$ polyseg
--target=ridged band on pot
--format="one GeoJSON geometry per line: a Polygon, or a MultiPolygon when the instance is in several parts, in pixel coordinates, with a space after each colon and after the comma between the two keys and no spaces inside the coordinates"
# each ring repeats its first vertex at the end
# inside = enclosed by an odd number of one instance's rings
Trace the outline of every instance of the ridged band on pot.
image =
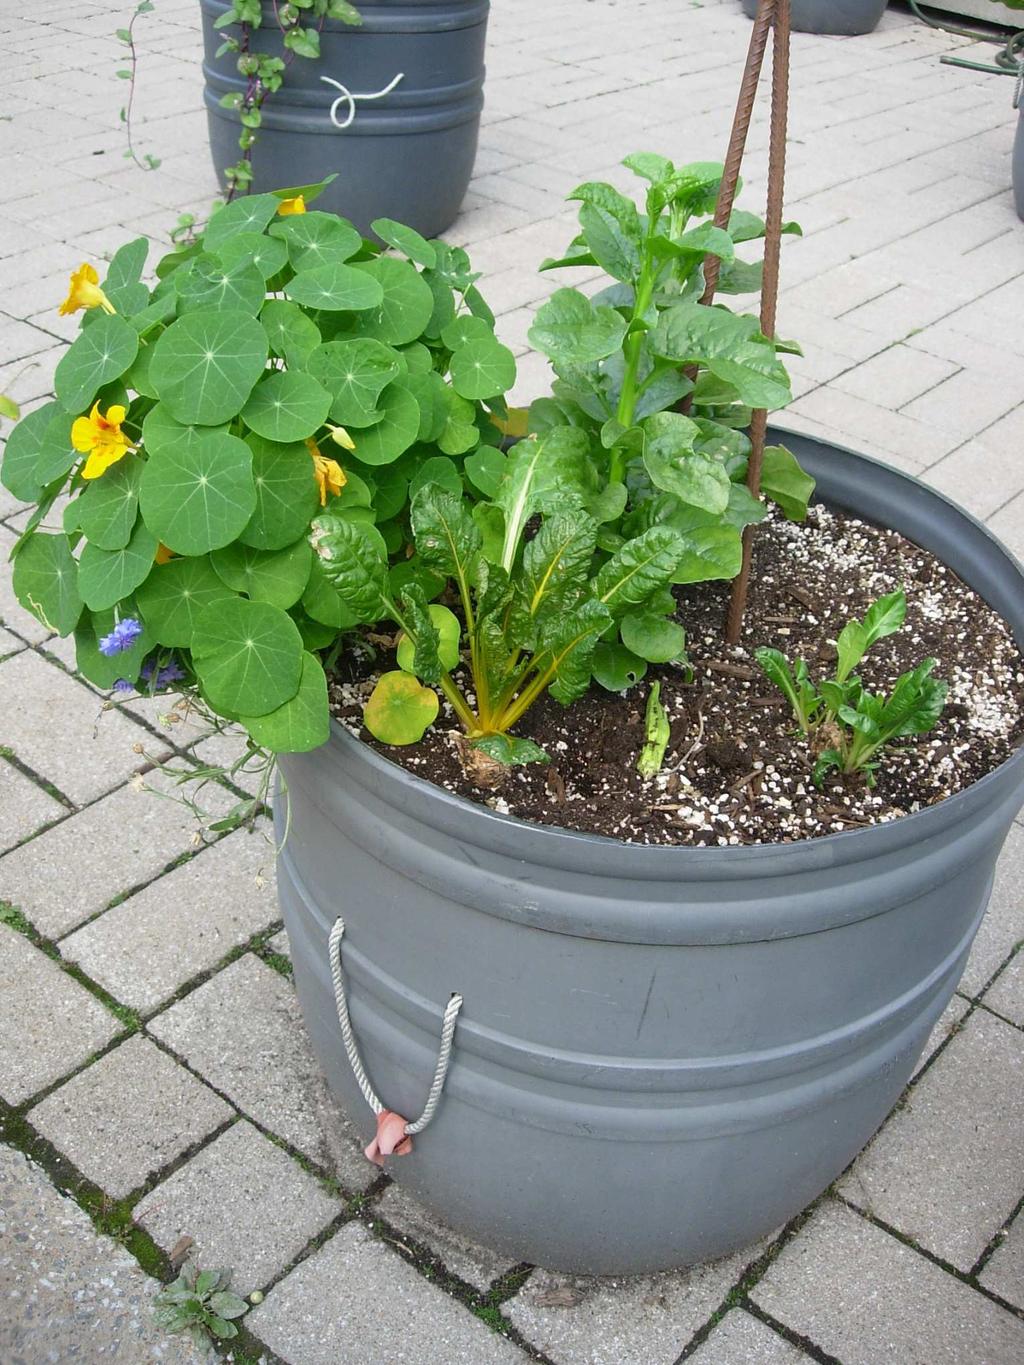
{"type": "MultiPolygon", "coordinates": [[[[886,8],[887,0],[791,0],[791,20],[793,29],[802,32],[833,35],[856,35],[870,33],[877,26],[886,8]]],[[[757,11],[758,0],[742,0],[744,12],[752,19],[757,11]]]]}
{"type": "MultiPolygon", "coordinates": [[[[370,1076],[385,1105],[406,1114],[419,1112],[433,1072],[441,1012],[453,990],[465,997],[442,1104],[410,1156],[391,1163],[396,1179],[463,1232],[512,1256],[569,1272],[638,1273],[717,1257],[774,1229],[808,1203],[844,1168],[888,1113],[956,985],[989,897],[996,857],[1023,796],[1024,752],[945,803],[888,824],[790,845],[696,849],[631,845],[510,819],[427,784],[337,729],[327,747],[282,761],[291,804],[291,830],[279,863],[280,891],[302,1007],[319,1060],[352,1119],[369,1137],[374,1123],[348,1068],[335,1015],[326,945],[336,914],[347,920],[345,967],[353,1023],[370,1076]]],[[[1019,642],[1024,641],[1024,574],[985,528],[929,488],[875,461],[799,436],[777,432],[816,478],[825,501],[896,529],[935,552],[1007,618],[1019,642]]]]}
{"type": "MultiPolygon", "coordinates": [[[[434,237],[454,220],[473,171],[483,99],[485,39],[489,0],[375,0],[358,6],[365,22],[358,28],[327,20],[321,33],[321,58],[292,60],[280,90],[269,96],[263,110],[263,122],[252,156],[256,191],[319,181],[333,172],[339,176],[315,204],[352,220],[365,234],[373,218],[387,216],[409,224],[434,237]],[[398,75],[402,78],[384,97],[367,99],[388,88],[398,75]],[[351,114],[350,127],[338,127],[351,114]]],[[[227,0],[200,0],[203,14],[205,95],[213,160],[219,176],[239,159],[237,112],[220,107],[221,97],[246,90],[231,53],[215,56],[225,33],[212,25],[228,8],[227,0]]],[[[253,35],[253,49],[280,55],[280,35],[271,4],[264,2],[265,24],[253,35]]]]}

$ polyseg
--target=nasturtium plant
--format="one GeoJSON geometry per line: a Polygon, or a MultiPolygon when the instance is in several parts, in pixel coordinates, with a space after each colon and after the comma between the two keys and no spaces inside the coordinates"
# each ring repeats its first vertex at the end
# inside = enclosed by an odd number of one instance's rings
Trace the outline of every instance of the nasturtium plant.
{"type": "MultiPolygon", "coordinates": [[[[21,603],[57,634],[74,637],[80,671],[95,684],[125,697],[137,691],[184,690],[222,718],[245,726],[253,746],[275,753],[306,750],[325,742],[330,724],[322,655],[359,621],[312,553],[310,530],[319,512],[360,528],[405,575],[403,591],[435,597],[444,584],[427,559],[409,558],[412,501],[432,486],[480,497],[465,469],[466,458],[499,459],[505,392],[515,380],[515,359],[499,341],[465,253],[384,219],[374,242],[334,215],[305,210],[317,187],[304,187],[303,196],[253,195],[217,209],[204,232],[157,262],[155,284],[143,283],[148,243],[140,238],[117,251],[103,280],[91,264],[76,270],[63,311],[82,313],[82,330],[57,367],[57,398],[27,415],[10,433],[0,477],[12,494],[38,506],[14,550],[14,589],[21,603]]],[[[427,616],[442,637],[440,655],[449,669],[457,665],[460,622],[434,601],[427,616]]]]}

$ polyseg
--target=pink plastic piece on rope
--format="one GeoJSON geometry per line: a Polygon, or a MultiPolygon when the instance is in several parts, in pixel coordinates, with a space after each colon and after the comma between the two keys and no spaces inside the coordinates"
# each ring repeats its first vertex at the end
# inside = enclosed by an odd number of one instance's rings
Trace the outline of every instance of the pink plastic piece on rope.
{"type": "Polygon", "coordinates": [[[384,1167],[384,1157],[394,1155],[403,1156],[412,1151],[412,1139],[406,1133],[407,1120],[393,1111],[383,1110],[377,1115],[377,1134],[365,1149],[365,1154],[368,1159],[379,1166],[384,1167]]]}

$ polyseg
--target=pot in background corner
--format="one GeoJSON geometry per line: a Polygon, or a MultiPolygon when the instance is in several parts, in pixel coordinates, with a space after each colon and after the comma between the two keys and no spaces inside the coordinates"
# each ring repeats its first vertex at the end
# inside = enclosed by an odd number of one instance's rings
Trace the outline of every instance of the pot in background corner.
{"type": "MultiPolygon", "coordinates": [[[[886,8],[887,0],[792,0],[791,7],[792,28],[797,31],[819,34],[840,35],[857,35],[871,32],[878,24],[886,8]]],[[[755,16],[759,0],[742,0],[744,12],[751,18],[755,16]]]]}
{"type": "Polygon", "coordinates": [[[1024,221],[1024,102],[1022,100],[1018,115],[1018,120],[1013,152],[1012,169],[1012,180],[1016,210],[1019,218],[1024,221]]]}
{"type": "MultiPolygon", "coordinates": [[[[374,217],[389,217],[410,225],[429,238],[439,234],[455,220],[472,173],[483,104],[484,56],[489,0],[358,0],[364,23],[359,28],[327,20],[321,34],[321,57],[292,61],[281,89],[268,97],[253,154],[254,192],[317,182],[334,172],[339,177],[318,200],[315,208],[340,213],[366,234],[374,217]],[[401,80],[380,99],[362,98],[386,89],[400,74],[401,80]]],[[[225,169],[239,160],[237,111],[220,107],[221,97],[246,89],[232,53],[215,56],[225,34],[213,25],[229,8],[227,0],[200,0],[205,44],[205,96],[214,166],[223,185],[225,169]]],[[[264,0],[264,23],[253,35],[253,49],[279,54],[281,42],[271,2],[264,0]]]]}

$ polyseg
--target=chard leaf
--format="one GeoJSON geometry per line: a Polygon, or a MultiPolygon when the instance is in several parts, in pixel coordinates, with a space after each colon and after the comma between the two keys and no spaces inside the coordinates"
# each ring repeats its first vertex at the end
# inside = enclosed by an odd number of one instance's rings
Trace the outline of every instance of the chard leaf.
{"type": "Polygon", "coordinates": [[[841,682],[848,678],[859,663],[868,649],[878,640],[892,634],[902,627],[906,613],[906,599],[904,591],[900,589],[879,599],[868,609],[863,622],[851,621],[841,631],[837,641],[838,659],[836,674],[837,681],[841,682]]]}
{"type": "Polygon", "coordinates": [[[630,606],[642,603],[656,591],[671,582],[677,566],[686,549],[686,544],[678,532],[667,526],[654,526],[636,538],[625,543],[601,569],[592,582],[595,597],[615,615],[619,615],[630,606]]]}
{"type": "Polygon", "coordinates": [[[524,548],[522,564],[516,584],[530,615],[543,618],[550,612],[565,610],[573,604],[583,590],[596,546],[597,527],[592,518],[582,511],[570,511],[546,518],[537,534],[524,548]]]}
{"type": "Polygon", "coordinates": [[[457,580],[464,597],[468,595],[469,584],[477,580],[480,568],[482,541],[481,534],[469,511],[461,499],[436,484],[429,484],[420,489],[412,501],[410,512],[412,530],[418,556],[424,565],[457,580]]]}
{"type": "Polygon", "coordinates": [[[352,521],[338,515],[324,514],[312,523],[310,540],[324,575],[336,590],[341,601],[358,622],[373,623],[391,614],[391,604],[387,594],[388,557],[383,539],[373,526],[363,522],[352,521]]]}
{"type": "Polygon", "coordinates": [[[889,699],[883,705],[879,719],[879,727],[885,740],[926,732],[936,724],[943,710],[948,690],[947,684],[930,676],[937,664],[937,659],[928,658],[911,671],[902,675],[898,680],[889,699]]]}
{"type": "MultiPolygon", "coordinates": [[[[440,633],[432,617],[432,610],[445,611],[445,607],[429,608],[422,587],[417,584],[410,584],[402,593],[401,601],[407,621],[411,629],[410,634],[403,642],[407,646],[412,645],[412,666],[404,670],[413,673],[425,683],[435,684],[440,680],[442,665],[439,652],[441,640],[440,633]]],[[[405,667],[399,658],[400,667],[405,667]]]]}
{"type": "Polygon", "coordinates": [[[479,750],[495,761],[508,766],[521,765],[532,762],[550,762],[550,756],[532,740],[513,736],[508,734],[495,734],[486,736],[473,742],[473,747],[479,750]]]}
{"type": "Polygon", "coordinates": [[[594,491],[595,478],[588,459],[590,442],[586,432],[574,427],[555,427],[545,437],[518,442],[507,457],[503,476],[493,501],[505,512],[506,529],[502,563],[507,571],[511,571],[526,522],[534,513],[580,505],[589,492],[594,491]]]}
{"type": "MultiPolygon", "coordinates": [[[[431,603],[426,608],[429,619],[437,635],[437,651],[441,669],[449,672],[457,666],[460,660],[460,645],[462,629],[460,621],[448,608],[436,603],[431,603]]],[[[403,632],[398,643],[396,657],[398,665],[403,671],[416,673],[424,681],[431,681],[422,671],[417,661],[418,651],[412,640],[403,632]]],[[[426,595],[422,585],[412,582],[401,593],[402,601],[408,606],[407,595],[415,594],[415,599],[426,606],[426,595]]]]}
{"type": "Polygon", "coordinates": [[[612,616],[605,604],[592,598],[569,613],[557,616],[547,623],[542,632],[542,647],[536,661],[543,673],[552,672],[555,676],[549,687],[550,695],[563,704],[567,704],[583,695],[589,686],[594,649],[600,637],[611,623],[612,616]]]}

